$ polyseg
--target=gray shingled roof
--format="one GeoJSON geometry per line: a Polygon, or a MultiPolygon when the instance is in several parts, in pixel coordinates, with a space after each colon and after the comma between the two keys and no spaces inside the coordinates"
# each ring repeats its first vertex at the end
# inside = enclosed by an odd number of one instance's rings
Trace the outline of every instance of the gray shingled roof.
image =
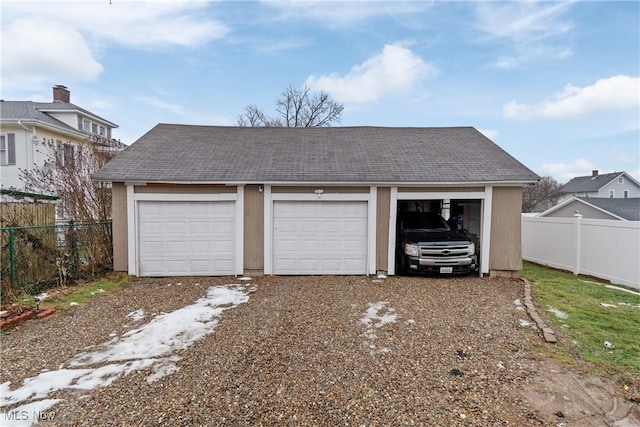
{"type": "Polygon", "coordinates": [[[597,198],[577,197],[582,201],[614,214],[629,221],[640,221],[640,198],[597,198]]]}
{"type": "Polygon", "coordinates": [[[505,181],[516,182],[533,182],[539,180],[538,176],[472,127],[423,128],[345,127],[313,128],[254,127],[227,127],[159,124],[117,156],[94,175],[94,179],[109,181],[257,183],[292,182],[436,183],[485,182],[505,181]]]}
{"type": "Polygon", "coordinates": [[[613,173],[603,174],[595,176],[587,176],[575,177],[573,178],[558,190],[562,193],[575,193],[596,192],[603,187],[618,177],[623,172],[615,172],[613,173]]]}
{"type": "Polygon", "coordinates": [[[107,123],[113,127],[118,127],[111,122],[72,103],[56,102],[11,101],[3,101],[0,104],[0,117],[4,120],[21,120],[25,121],[36,120],[49,125],[68,131],[76,133],[83,133],[83,132],[57,119],[46,113],[46,111],[53,111],[57,110],[64,111],[77,111],[89,117],[95,118],[107,123]]]}

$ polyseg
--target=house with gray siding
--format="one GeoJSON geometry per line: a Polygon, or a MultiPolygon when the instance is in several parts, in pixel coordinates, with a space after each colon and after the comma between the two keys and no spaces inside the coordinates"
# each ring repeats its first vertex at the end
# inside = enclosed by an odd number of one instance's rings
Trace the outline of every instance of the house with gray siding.
{"type": "Polygon", "coordinates": [[[604,174],[599,174],[599,170],[594,170],[590,176],[585,176],[575,177],[558,190],[562,195],[558,202],[560,203],[574,197],[599,198],[635,198],[640,197],[640,183],[626,172],[616,172],[604,174]]]}

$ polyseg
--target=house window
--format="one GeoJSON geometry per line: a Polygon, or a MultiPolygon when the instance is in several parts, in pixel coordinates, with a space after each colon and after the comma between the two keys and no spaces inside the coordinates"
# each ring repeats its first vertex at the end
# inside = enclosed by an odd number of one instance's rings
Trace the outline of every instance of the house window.
{"type": "Polygon", "coordinates": [[[609,198],[614,198],[615,196],[615,190],[609,190],[609,198]]]}
{"type": "Polygon", "coordinates": [[[6,166],[7,165],[15,165],[16,163],[15,135],[15,133],[9,133],[5,135],[0,135],[0,165],[6,166]]]}
{"type": "Polygon", "coordinates": [[[106,137],[106,127],[101,125],[99,127],[99,135],[102,137],[106,137]]]}
{"type": "Polygon", "coordinates": [[[623,195],[624,198],[628,198],[629,193],[628,190],[624,190],[623,195]]]}
{"type": "Polygon", "coordinates": [[[56,140],[56,152],[59,161],[62,166],[72,165],[74,162],[76,151],[76,146],[71,144],[63,144],[61,140],[56,140]]]}
{"type": "Polygon", "coordinates": [[[94,134],[98,134],[98,125],[96,123],[92,123],[91,132],[94,134]]]}
{"type": "Polygon", "coordinates": [[[617,179],[618,184],[624,184],[624,178],[622,177],[618,177],[618,181],[617,179]]]}
{"type": "Polygon", "coordinates": [[[87,119],[83,118],[83,125],[82,130],[89,132],[91,131],[91,122],[87,119]]]}

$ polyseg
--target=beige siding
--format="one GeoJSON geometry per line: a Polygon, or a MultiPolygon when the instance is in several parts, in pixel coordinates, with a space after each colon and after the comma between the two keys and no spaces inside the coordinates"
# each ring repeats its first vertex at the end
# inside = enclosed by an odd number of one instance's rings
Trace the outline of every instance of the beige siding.
{"type": "Polygon", "coordinates": [[[272,193],[292,193],[301,194],[314,193],[314,190],[318,189],[322,189],[325,194],[336,194],[359,193],[370,193],[370,187],[366,186],[353,187],[321,186],[274,186],[271,190],[272,193]]]}
{"type": "Polygon", "coordinates": [[[127,193],[126,186],[122,183],[113,183],[112,190],[112,216],[113,222],[112,226],[113,240],[113,263],[115,271],[128,271],[128,247],[127,240],[128,236],[127,221],[127,193]]]}
{"type": "Polygon", "coordinates": [[[264,200],[263,193],[259,191],[259,186],[255,185],[249,185],[245,187],[244,198],[244,268],[248,271],[263,273],[264,269],[264,200]]]}
{"type": "Polygon", "coordinates": [[[521,237],[521,221],[522,187],[494,187],[493,192],[490,256],[489,268],[491,276],[517,276],[522,268],[521,237]]]}
{"type": "Polygon", "coordinates": [[[135,186],[135,193],[158,193],[181,194],[209,194],[232,193],[236,193],[236,187],[234,186],[215,185],[177,184],[148,184],[145,186],[135,186]]]}
{"type": "Polygon", "coordinates": [[[390,197],[390,188],[386,187],[387,188],[378,188],[377,193],[377,210],[376,214],[377,218],[376,231],[376,271],[381,272],[388,273],[388,257],[389,235],[390,197]]]}

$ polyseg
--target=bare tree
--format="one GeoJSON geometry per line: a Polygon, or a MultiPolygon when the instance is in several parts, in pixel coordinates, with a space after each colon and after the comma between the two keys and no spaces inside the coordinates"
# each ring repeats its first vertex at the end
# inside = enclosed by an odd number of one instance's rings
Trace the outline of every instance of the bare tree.
{"type": "Polygon", "coordinates": [[[105,221],[111,218],[111,192],[108,184],[92,180],[91,175],[110,160],[118,152],[119,142],[106,140],[100,137],[96,136],[91,138],[83,145],[77,145],[51,140],[42,141],[47,154],[47,159],[44,166],[35,168],[31,170],[20,170],[20,176],[25,185],[25,190],[37,193],[56,195],[60,197],[60,212],[65,219],[77,221],[105,221]]]}
{"type": "Polygon", "coordinates": [[[557,203],[561,194],[559,190],[562,185],[558,183],[555,179],[549,176],[544,176],[537,183],[525,186],[523,189],[523,196],[522,211],[526,213],[535,211],[536,207],[540,209],[548,209],[557,203]]]}
{"type": "Polygon", "coordinates": [[[318,94],[312,94],[309,88],[297,89],[289,86],[276,101],[275,110],[279,114],[275,117],[270,117],[254,105],[247,106],[242,114],[238,116],[237,126],[295,127],[329,127],[332,123],[341,121],[341,116],[344,109],[343,105],[332,100],[328,94],[322,91],[318,94]]]}

